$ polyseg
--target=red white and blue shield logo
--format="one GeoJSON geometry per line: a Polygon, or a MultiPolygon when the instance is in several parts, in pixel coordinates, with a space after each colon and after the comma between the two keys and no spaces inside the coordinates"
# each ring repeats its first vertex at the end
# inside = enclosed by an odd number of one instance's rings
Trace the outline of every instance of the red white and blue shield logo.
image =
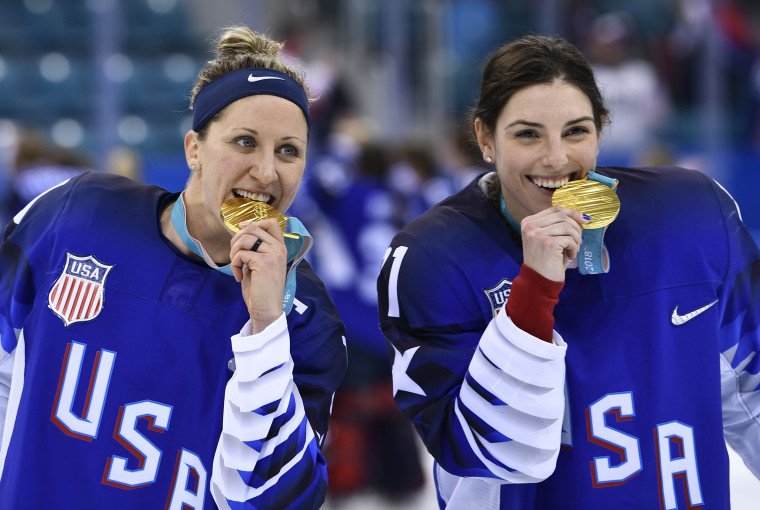
{"type": "Polygon", "coordinates": [[[504,277],[497,285],[492,288],[483,290],[487,297],[491,306],[493,317],[496,317],[499,311],[507,300],[511,290],[512,282],[504,277]]]}
{"type": "Polygon", "coordinates": [[[67,258],[64,270],[50,291],[48,300],[49,306],[64,322],[67,327],[73,323],[94,320],[103,308],[105,279],[113,266],[102,264],[94,256],[80,257],[67,252],[67,258]]]}

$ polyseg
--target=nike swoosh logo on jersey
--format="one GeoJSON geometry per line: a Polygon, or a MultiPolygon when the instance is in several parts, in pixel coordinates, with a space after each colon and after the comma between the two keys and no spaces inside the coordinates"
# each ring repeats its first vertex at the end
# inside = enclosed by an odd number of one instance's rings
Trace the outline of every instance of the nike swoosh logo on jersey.
{"type": "Polygon", "coordinates": [[[280,77],[268,76],[255,76],[251,73],[248,78],[249,83],[250,82],[255,82],[265,80],[274,79],[278,80],[282,80],[284,79],[280,77]]]}
{"type": "Polygon", "coordinates": [[[671,317],[671,321],[673,325],[680,326],[694,318],[704,312],[710,308],[718,302],[717,298],[716,300],[702,307],[690,312],[683,315],[678,315],[678,306],[675,307],[672,313],[671,317]]]}

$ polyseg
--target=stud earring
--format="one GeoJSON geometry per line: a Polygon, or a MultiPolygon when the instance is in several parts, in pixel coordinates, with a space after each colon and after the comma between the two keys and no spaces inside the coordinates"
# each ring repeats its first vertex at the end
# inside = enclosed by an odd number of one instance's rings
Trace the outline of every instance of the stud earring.
{"type": "Polygon", "coordinates": [[[492,158],[489,156],[485,158],[486,162],[488,163],[492,163],[492,158]]]}
{"type": "Polygon", "coordinates": [[[194,164],[190,166],[190,169],[193,171],[197,170],[196,169],[196,165],[194,164]]]}

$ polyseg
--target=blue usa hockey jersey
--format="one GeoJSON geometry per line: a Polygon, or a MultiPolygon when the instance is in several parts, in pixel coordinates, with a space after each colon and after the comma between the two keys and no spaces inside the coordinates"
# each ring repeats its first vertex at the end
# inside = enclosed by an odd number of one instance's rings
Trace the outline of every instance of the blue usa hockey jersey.
{"type": "Polygon", "coordinates": [[[208,509],[219,508],[317,508],[325,497],[326,467],[319,447],[326,432],[332,395],[342,378],[346,362],[343,327],[320,281],[304,261],[298,266],[296,298],[292,310],[257,336],[242,328],[249,318],[236,280],[180,253],[160,232],[159,212],[178,195],[106,174],[85,174],[47,192],[17,217],[7,230],[0,261],[0,408],[5,416],[0,455],[0,507],[11,509],[70,508],[135,509],[139,508],[208,509]]]}
{"type": "Polygon", "coordinates": [[[723,435],[760,477],[760,297],[760,252],[742,222],[736,206],[727,193],[702,173],[676,168],[599,168],[597,172],[619,180],[620,215],[608,228],[605,239],[611,262],[610,273],[585,276],[570,268],[556,309],[553,343],[543,342],[516,328],[502,309],[522,262],[521,243],[483,192],[487,175],[428,211],[397,235],[388,250],[378,282],[380,324],[391,346],[395,397],[400,408],[413,423],[436,461],[435,476],[440,506],[453,509],[729,508],[728,459],[723,435]]]}

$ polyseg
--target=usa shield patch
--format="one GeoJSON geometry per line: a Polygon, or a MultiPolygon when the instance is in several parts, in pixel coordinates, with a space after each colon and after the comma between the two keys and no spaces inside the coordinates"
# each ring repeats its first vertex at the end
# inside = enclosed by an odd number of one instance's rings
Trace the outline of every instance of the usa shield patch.
{"type": "Polygon", "coordinates": [[[50,309],[62,319],[67,327],[76,322],[90,321],[100,313],[103,307],[104,295],[104,285],[107,275],[113,267],[100,262],[93,256],[80,257],[67,252],[67,258],[64,270],[50,291],[48,300],[50,309]]]}
{"type": "Polygon", "coordinates": [[[508,298],[511,290],[512,281],[504,278],[495,287],[488,289],[484,289],[484,292],[490,303],[492,309],[493,317],[495,317],[508,298]]]}

